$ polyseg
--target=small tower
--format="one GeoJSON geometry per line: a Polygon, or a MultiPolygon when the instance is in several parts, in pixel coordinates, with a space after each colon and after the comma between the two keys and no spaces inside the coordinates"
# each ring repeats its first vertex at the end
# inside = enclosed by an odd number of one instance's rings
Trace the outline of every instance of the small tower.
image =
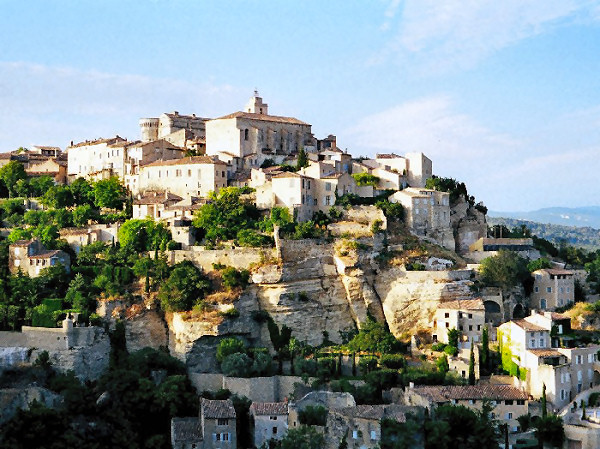
{"type": "Polygon", "coordinates": [[[259,114],[268,115],[268,106],[259,95],[258,90],[255,89],[254,94],[250,99],[244,108],[244,112],[254,113],[259,114]]]}

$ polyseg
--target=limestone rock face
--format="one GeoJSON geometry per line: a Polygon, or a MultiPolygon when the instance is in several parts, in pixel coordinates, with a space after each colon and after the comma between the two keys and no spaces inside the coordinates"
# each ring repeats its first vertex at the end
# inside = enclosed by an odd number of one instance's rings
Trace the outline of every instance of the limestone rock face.
{"type": "MultiPolygon", "coordinates": [[[[84,380],[94,380],[100,377],[108,366],[110,350],[110,346],[109,337],[103,329],[99,328],[94,328],[93,342],[85,346],[76,346],[70,349],[58,350],[48,350],[52,366],[62,372],[72,370],[79,379],[84,380]]],[[[36,349],[31,352],[30,360],[35,360],[42,350],[36,349]]]]}
{"type": "Polygon", "coordinates": [[[165,322],[157,310],[144,310],[140,313],[125,320],[126,337],[127,351],[132,352],[148,347],[158,350],[161,346],[168,347],[168,330],[165,322]]]}
{"type": "Polygon", "coordinates": [[[469,251],[469,246],[480,238],[487,236],[487,225],[485,215],[474,207],[469,205],[463,197],[460,197],[458,201],[451,206],[451,223],[454,233],[456,245],[455,251],[462,253],[469,251]]]}
{"type": "Polygon", "coordinates": [[[18,388],[0,389],[0,425],[5,423],[13,417],[19,409],[28,410],[30,405],[35,401],[47,407],[52,408],[57,407],[62,404],[63,400],[62,396],[42,387],[28,387],[26,388],[18,388]]]}
{"type": "Polygon", "coordinates": [[[398,337],[404,333],[413,333],[418,329],[428,327],[430,321],[437,306],[441,302],[472,298],[471,290],[470,271],[446,272],[407,272],[397,268],[391,268],[380,273],[376,278],[375,287],[381,300],[385,317],[391,332],[398,337]]]}

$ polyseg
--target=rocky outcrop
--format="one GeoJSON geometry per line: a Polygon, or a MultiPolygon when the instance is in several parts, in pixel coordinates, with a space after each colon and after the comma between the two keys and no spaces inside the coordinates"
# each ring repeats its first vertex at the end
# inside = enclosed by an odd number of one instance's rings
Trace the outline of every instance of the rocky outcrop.
{"type": "Polygon", "coordinates": [[[127,351],[132,352],[148,347],[155,349],[168,346],[168,329],[164,320],[158,310],[154,309],[150,310],[143,308],[133,316],[128,317],[125,321],[127,351]]]}
{"type": "Polygon", "coordinates": [[[455,203],[451,205],[451,210],[450,217],[455,239],[455,248],[456,252],[463,253],[468,251],[470,245],[479,239],[487,236],[487,226],[485,214],[478,210],[467,202],[464,197],[460,197],[455,203]]]}
{"type": "Polygon", "coordinates": [[[62,396],[42,387],[28,387],[26,388],[16,388],[0,389],[0,426],[8,421],[16,414],[19,409],[28,410],[30,406],[34,401],[47,407],[52,408],[57,407],[62,404],[63,400],[62,396]]]}

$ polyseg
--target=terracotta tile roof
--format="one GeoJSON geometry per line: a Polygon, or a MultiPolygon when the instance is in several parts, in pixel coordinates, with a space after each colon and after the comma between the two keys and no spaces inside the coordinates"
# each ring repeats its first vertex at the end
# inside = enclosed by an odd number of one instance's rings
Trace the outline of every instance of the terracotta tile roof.
{"type": "Polygon", "coordinates": [[[11,246],[18,246],[20,247],[27,246],[33,242],[34,240],[32,239],[30,240],[18,240],[12,243],[11,246]]]}
{"type": "Polygon", "coordinates": [[[288,415],[288,402],[253,402],[250,407],[250,413],[257,415],[288,415]]]}
{"type": "Polygon", "coordinates": [[[383,153],[380,153],[376,154],[376,159],[387,159],[404,158],[401,156],[397,155],[393,153],[389,154],[383,153]]]}
{"type": "Polygon", "coordinates": [[[459,300],[443,302],[438,305],[438,309],[468,310],[485,310],[483,302],[479,297],[478,299],[459,300]]]}
{"type": "Polygon", "coordinates": [[[554,312],[551,312],[551,319],[555,321],[562,320],[569,320],[572,319],[568,316],[567,315],[554,312]]]}
{"type": "Polygon", "coordinates": [[[191,115],[184,115],[177,113],[166,113],[162,114],[165,115],[171,118],[178,118],[196,120],[203,121],[210,120],[210,119],[197,116],[193,114],[191,115]]]}
{"type": "Polygon", "coordinates": [[[63,253],[63,251],[59,250],[50,250],[48,251],[44,251],[34,255],[28,257],[31,259],[45,259],[58,255],[59,253],[63,253]]]}
{"type": "Polygon", "coordinates": [[[535,355],[536,356],[540,357],[561,356],[565,356],[558,351],[554,349],[548,348],[543,348],[541,349],[529,349],[528,351],[535,355]]]}
{"type": "Polygon", "coordinates": [[[3,152],[5,153],[0,153],[0,159],[11,159],[12,155],[12,153],[10,152],[3,152]]]}
{"type": "Polygon", "coordinates": [[[201,441],[203,438],[198,417],[190,417],[186,418],[172,418],[171,424],[172,430],[172,440],[175,442],[188,442],[201,441]]]}
{"type": "Polygon", "coordinates": [[[221,164],[225,165],[225,163],[214,156],[193,156],[177,159],[167,160],[165,161],[161,160],[150,163],[144,166],[146,167],[161,166],[183,165],[194,164],[221,164]]]}
{"type": "Polygon", "coordinates": [[[553,269],[549,268],[547,269],[543,269],[538,271],[544,271],[551,275],[574,275],[574,272],[569,270],[561,269],[553,269]]]}
{"type": "Polygon", "coordinates": [[[224,418],[236,418],[236,413],[231,400],[211,400],[202,398],[201,403],[202,411],[205,418],[213,419],[224,418]]]}
{"type": "Polygon", "coordinates": [[[487,399],[492,400],[525,400],[529,398],[526,392],[509,385],[480,384],[482,385],[442,386],[416,386],[409,390],[407,390],[426,397],[435,402],[446,402],[452,400],[487,399]]]}
{"type": "Polygon", "coordinates": [[[525,320],[526,319],[520,319],[518,320],[513,320],[512,322],[518,326],[526,330],[531,331],[537,331],[548,330],[548,329],[525,320]]]}
{"type": "Polygon", "coordinates": [[[109,138],[101,138],[94,140],[90,141],[86,141],[71,145],[67,148],[75,148],[90,145],[96,145],[105,143],[106,144],[110,145],[115,143],[118,141],[125,141],[126,143],[126,139],[121,138],[120,136],[115,136],[117,137],[109,138]]]}
{"type": "Polygon", "coordinates": [[[338,179],[343,176],[343,173],[329,173],[329,174],[322,176],[321,179],[338,179]]]}
{"type": "Polygon", "coordinates": [[[395,404],[391,404],[389,405],[357,405],[354,407],[347,407],[333,410],[333,412],[340,414],[346,417],[353,418],[376,420],[378,421],[384,418],[388,418],[393,419],[399,422],[406,422],[406,417],[403,407],[395,404]]]}
{"type": "Polygon", "coordinates": [[[60,236],[61,235],[86,235],[89,233],[96,232],[97,230],[92,231],[86,228],[64,228],[59,231],[60,236]]]}
{"type": "Polygon", "coordinates": [[[286,123],[311,126],[307,123],[292,117],[277,116],[254,113],[244,112],[239,111],[228,115],[214,119],[217,120],[239,118],[255,120],[282,123],[286,123]]]}
{"type": "Polygon", "coordinates": [[[165,204],[171,202],[178,202],[182,200],[182,197],[169,192],[147,192],[139,198],[136,198],[133,202],[134,205],[159,204],[165,204]]]}
{"type": "Polygon", "coordinates": [[[306,176],[304,176],[294,172],[287,172],[287,171],[273,176],[273,178],[301,178],[306,176]]]}

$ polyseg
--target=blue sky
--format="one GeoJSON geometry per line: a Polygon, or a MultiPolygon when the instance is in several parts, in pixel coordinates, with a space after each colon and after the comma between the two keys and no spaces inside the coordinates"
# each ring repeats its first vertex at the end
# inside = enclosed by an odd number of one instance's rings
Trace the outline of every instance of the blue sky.
{"type": "Polygon", "coordinates": [[[293,116],[311,123],[317,138],[336,133],[339,146],[358,156],[376,153],[422,151],[434,160],[434,173],[465,181],[471,193],[493,210],[528,210],[551,206],[599,205],[597,179],[600,167],[600,1],[555,0],[398,0],[210,1],[172,0],[34,1],[0,0],[0,152],[35,144],[65,146],[70,142],[118,134],[133,140],[139,138],[138,119],[170,111],[216,117],[241,109],[256,86],[274,114],[293,116]]]}

